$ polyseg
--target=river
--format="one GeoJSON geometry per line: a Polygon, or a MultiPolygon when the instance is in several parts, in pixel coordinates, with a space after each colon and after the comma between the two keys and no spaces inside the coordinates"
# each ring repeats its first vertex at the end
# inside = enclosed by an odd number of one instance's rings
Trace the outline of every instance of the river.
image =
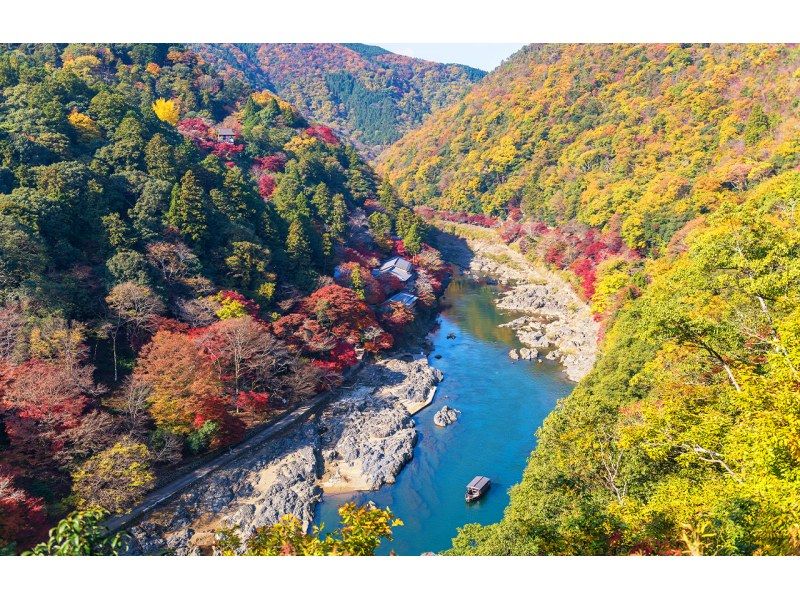
{"type": "Polygon", "coordinates": [[[568,394],[573,386],[554,364],[510,360],[508,350],[521,346],[511,330],[497,325],[512,320],[514,315],[496,310],[493,300],[498,288],[458,276],[452,280],[446,291],[438,328],[430,335],[434,346],[429,358],[430,364],[444,372],[444,380],[439,386],[433,404],[414,416],[419,436],[412,461],[407,464],[394,483],[376,491],[326,496],[317,508],[315,523],[324,523],[327,530],[338,526],[338,506],[350,500],[360,503],[370,500],[382,507],[388,507],[404,522],[404,526],[394,528],[394,541],[382,543],[377,554],[418,555],[427,551],[437,552],[449,548],[457,528],[469,523],[487,524],[499,521],[509,501],[507,493],[510,487],[520,481],[528,456],[535,445],[535,432],[558,399],[568,394]],[[492,489],[479,502],[467,505],[464,500],[465,486],[477,474],[492,478],[492,489]],[[433,425],[433,414],[445,404],[461,412],[456,423],[445,428],[433,425]]]}

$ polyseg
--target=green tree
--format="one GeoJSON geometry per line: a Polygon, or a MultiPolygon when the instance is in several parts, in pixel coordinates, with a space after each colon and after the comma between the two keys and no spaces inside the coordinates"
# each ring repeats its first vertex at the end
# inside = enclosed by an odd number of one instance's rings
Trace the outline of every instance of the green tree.
{"type": "Polygon", "coordinates": [[[147,172],[152,176],[162,180],[171,182],[175,180],[176,174],[174,150],[162,134],[156,133],[150,140],[145,147],[144,156],[147,172]]]}
{"type": "Polygon", "coordinates": [[[360,299],[364,300],[366,296],[364,283],[363,278],[361,274],[360,267],[357,266],[353,268],[351,275],[351,286],[353,290],[360,299]]]}
{"type": "Polygon", "coordinates": [[[398,209],[398,203],[394,189],[388,181],[384,180],[381,185],[378,192],[378,198],[379,202],[389,216],[393,218],[398,209]]]}
{"type": "Polygon", "coordinates": [[[326,222],[329,222],[333,214],[333,204],[328,187],[325,183],[319,183],[315,189],[311,202],[315,209],[316,213],[320,219],[326,222]]]}
{"type": "Polygon", "coordinates": [[[332,213],[329,228],[331,234],[336,238],[342,239],[346,231],[347,207],[344,198],[342,194],[335,194],[332,199],[332,213]]]}
{"type": "Polygon", "coordinates": [[[308,234],[304,220],[298,218],[292,221],[289,227],[286,239],[286,253],[293,267],[298,274],[307,272],[311,264],[311,247],[308,234]]]}
{"type": "Polygon", "coordinates": [[[369,216],[368,221],[370,232],[377,243],[384,247],[389,240],[391,235],[391,221],[388,215],[381,212],[374,212],[369,216]]]}
{"type": "Polygon", "coordinates": [[[413,255],[415,255],[421,251],[423,238],[417,223],[411,225],[403,239],[404,245],[407,251],[413,255]]]}
{"type": "Polygon", "coordinates": [[[180,185],[173,188],[169,209],[166,215],[167,224],[174,227],[194,243],[201,244],[207,236],[208,232],[206,206],[205,191],[198,183],[196,177],[190,170],[181,179],[180,185]]]}
{"type": "Polygon", "coordinates": [[[769,118],[760,104],[755,104],[752,108],[745,127],[744,134],[744,140],[749,145],[753,145],[759,141],[765,134],[769,130],[770,126],[769,118]]]}
{"type": "Polygon", "coordinates": [[[117,555],[124,549],[127,536],[123,533],[109,534],[108,529],[101,523],[108,513],[101,508],[91,508],[86,510],[71,513],[50,530],[48,540],[35,546],[32,550],[23,554],[31,556],[112,556],[117,555]]]}

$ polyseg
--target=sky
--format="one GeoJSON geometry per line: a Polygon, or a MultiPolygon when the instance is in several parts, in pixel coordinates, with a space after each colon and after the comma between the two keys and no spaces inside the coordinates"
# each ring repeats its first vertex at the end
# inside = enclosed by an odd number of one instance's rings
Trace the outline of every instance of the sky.
{"type": "Polygon", "coordinates": [[[478,68],[486,71],[490,71],[499,65],[501,61],[520,49],[524,44],[518,43],[388,43],[390,44],[377,44],[391,52],[443,63],[459,63],[478,68]]]}

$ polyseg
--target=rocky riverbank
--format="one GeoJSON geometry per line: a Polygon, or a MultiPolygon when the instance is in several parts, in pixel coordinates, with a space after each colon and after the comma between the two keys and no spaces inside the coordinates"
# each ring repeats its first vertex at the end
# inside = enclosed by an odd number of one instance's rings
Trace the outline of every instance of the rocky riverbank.
{"type": "MultiPolygon", "coordinates": [[[[515,250],[495,239],[484,229],[477,229],[473,239],[443,232],[437,233],[436,244],[446,259],[460,266],[466,274],[476,277],[487,277],[508,288],[497,301],[497,307],[521,314],[517,318],[503,326],[513,329],[524,348],[518,352],[510,352],[511,358],[535,359],[542,358],[558,361],[569,379],[577,382],[590,371],[596,358],[599,325],[595,322],[588,306],[577,296],[568,283],[554,273],[536,267],[515,250]]],[[[469,225],[458,225],[470,231],[469,225]]]]}
{"type": "Polygon", "coordinates": [[[134,539],[133,552],[137,554],[200,554],[208,552],[217,529],[234,527],[246,538],[258,527],[276,522],[285,513],[295,514],[307,528],[312,521],[316,504],[325,492],[344,492],[376,489],[386,483],[392,483],[404,464],[411,459],[417,437],[411,414],[430,403],[442,373],[429,366],[424,355],[415,358],[388,359],[364,366],[348,388],[341,388],[322,411],[276,440],[243,458],[226,465],[146,517],[129,531],[134,539]]]}

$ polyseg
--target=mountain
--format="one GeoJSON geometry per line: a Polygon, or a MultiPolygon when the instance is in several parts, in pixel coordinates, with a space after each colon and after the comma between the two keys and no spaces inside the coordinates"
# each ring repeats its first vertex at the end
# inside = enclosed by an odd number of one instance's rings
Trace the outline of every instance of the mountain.
{"type": "Polygon", "coordinates": [[[776,173],[789,169],[797,163],[800,48],[789,46],[725,45],[533,45],[522,49],[476,85],[463,99],[431,116],[422,126],[401,138],[382,156],[377,170],[386,175],[406,201],[452,210],[498,215],[517,205],[528,215],[555,224],[574,219],[593,227],[620,226],[626,242],[633,248],[651,250],[664,246],[683,224],[776,173]]]}
{"type": "Polygon", "coordinates": [[[378,169],[420,213],[490,225],[501,216],[500,235],[530,259],[559,270],[563,276],[582,281],[581,291],[603,324],[599,358],[591,371],[544,421],[521,483],[514,487],[502,521],[490,526],[466,525],[454,540],[450,554],[718,554],[798,554],[800,550],[800,298],[800,237],[797,206],[800,195],[800,48],[780,45],[537,45],[524,48],[474,87],[462,100],[439,112],[394,144],[381,158],[378,169]]]}
{"type": "MultiPolygon", "coordinates": [[[[375,351],[391,346],[392,337],[379,326],[375,311],[360,296],[383,302],[384,293],[365,267],[357,292],[331,282],[334,263],[341,254],[375,265],[351,247],[349,218],[377,193],[374,174],[353,149],[322,125],[309,122],[292,105],[237,69],[221,71],[181,44],[0,45],[0,415],[0,554],[16,551],[41,538],[47,526],[70,507],[124,512],[153,487],[156,472],[172,470],[179,461],[237,441],[248,427],[341,380],[341,370],[355,362],[355,349],[375,351]]],[[[91,510],[81,522],[103,515],[91,510]]]]}
{"type": "Polygon", "coordinates": [[[395,54],[376,46],[357,44],[215,44],[197,46],[198,51],[210,62],[234,65],[249,77],[256,77],[255,64],[260,70],[257,75],[269,78],[270,88],[298,107],[307,117],[326,124],[358,146],[366,156],[373,158],[404,133],[419,125],[429,113],[451,104],[462,96],[474,82],[480,80],[485,72],[463,65],[436,63],[395,54]]]}

